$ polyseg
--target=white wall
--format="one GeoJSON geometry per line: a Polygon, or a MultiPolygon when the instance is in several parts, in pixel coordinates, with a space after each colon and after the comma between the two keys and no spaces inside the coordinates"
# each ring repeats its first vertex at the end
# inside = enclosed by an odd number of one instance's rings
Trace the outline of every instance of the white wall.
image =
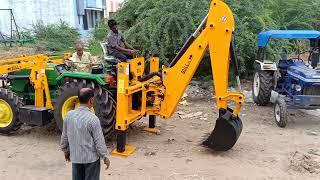
{"type": "MultiPolygon", "coordinates": [[[[17,25],[21,28],[30,28],[32,24],[41,19],[44,23],[52,24],[53,23],[59,23],[60,19],[68,23],[74,27],[79,28],[78,19],[76,12],[76,6],[74,2],[76,0],[0,0],[0,9],[9,8],[13,9],[13,12],[16,19],[17,25]]],[[[6,34],[10,33],[10,17],[8,12],[0,11],[0,31],[6,34]]]]}

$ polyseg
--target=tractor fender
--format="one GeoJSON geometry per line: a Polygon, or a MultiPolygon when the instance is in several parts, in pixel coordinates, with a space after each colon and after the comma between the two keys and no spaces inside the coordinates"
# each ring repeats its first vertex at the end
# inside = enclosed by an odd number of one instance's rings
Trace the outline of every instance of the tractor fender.
{"type": "Polygon", "coordinates": [[[61,80],[65,78],[80,79],[84,79],[94,81],[98,84],[105,87],[106,83],[104,80],[104,75],[99,75],[86,73],[76,72],[63,72],[58,78],[57,76],[56,82],[57,80],[57,84],[61,84],[61,80]]]}
{"type": "Polygon", "coordinates": [[[277,64],[274,62],[270,61],[266,61],[262,62],[258,60],[254,61],[256,62],[256,64],[260,65],[257,67],[261,68],[256,70],[271,71],[275,71],[279,70],[277,68],[277,64]]]}

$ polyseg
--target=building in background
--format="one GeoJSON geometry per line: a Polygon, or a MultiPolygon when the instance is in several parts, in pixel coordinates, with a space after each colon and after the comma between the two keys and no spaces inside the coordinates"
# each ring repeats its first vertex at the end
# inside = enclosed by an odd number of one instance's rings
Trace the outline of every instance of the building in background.
{"type": "Polygon", "coordinates": [[[109,19],[110,18],[112,18],[113,14],[119,9],[124,1],[125,0],[106,0],[106,3],[107,7],[106,5],[105,17],[109,19]]]}
{"type": "MultiPolygon", "coordinates": [[[[87,36],[92,28],[93,29],[98,22],[104,19],[104,17],[106,6],[106,0],[0,0],[0,9],[12,9],[18,28],[19,26],[20,31],[24,29],[30,29],[35,22],[40,21],[46,24],[53,24],[58,23],[63,20],[73,27],[78,28],[82,36],[87,36]]],[[[10,34],[11,24],[10,15],[9,11],[0,11],[0,31],[3,34],[10,34]]]]}

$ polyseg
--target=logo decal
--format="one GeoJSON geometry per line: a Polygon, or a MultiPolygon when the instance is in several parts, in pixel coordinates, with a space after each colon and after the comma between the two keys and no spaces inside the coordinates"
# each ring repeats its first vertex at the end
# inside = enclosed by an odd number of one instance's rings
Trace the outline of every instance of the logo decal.
{"type": "Polygon", "coordinates": [[[189,67],[192,61],[193,57],[191,54],[188,61],[182,68],[181,73],[184,74],[185,74],[189,67]]]}
{"type": "Polygon", "coordinates": [[[221,19],[222,22],[226,22],[227,21],[227,17],[226,16],[222,16],[221,19]]]}

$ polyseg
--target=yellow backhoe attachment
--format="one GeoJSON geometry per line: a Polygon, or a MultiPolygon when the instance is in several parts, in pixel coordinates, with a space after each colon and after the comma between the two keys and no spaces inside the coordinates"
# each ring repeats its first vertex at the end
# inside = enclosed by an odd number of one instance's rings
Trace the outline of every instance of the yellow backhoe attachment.
{"type": "Polygon", "coordinates": [[[64,60],[72,56],[69,54],[65,54],[62,56],[48,56],[40,54],[38,55],[17,57],[19,58],[4,59],[0,61],[0,75],[4,75],[9,73],[14,72],[20,71],[26,69],[30,69],[31,71],[29,77],[30,81],[33,86],[35,90],[35,107],[45,107],[52,110],[53,107],[50,95],[48,83],[45,71],[47,66],[47,63],[51,63],[59,65],[60,64],[64,64],[64,60]]]}
{"type": "Polygon", "coordinates": [[[146,115],[150,117],[149,125],[150,129],[155,127],[155,116],[159,116],[166,119],[173,115],[182,96],[208,48],[210,53],[217,105],[219,110],[219,117],[216,122],[216,125],[213,131],[202,144],[217,151],[224,151],[233,147],[241,133],[242,129],[242,123],[238,116],[245,97],[241,92],[228,92],[229,70],[230,58],[236,63],[236,57],[232,40],[234,31],[234,18],[232,13],[228,6],[221,0],[212,0],[208,14],[194,34],[190,37],[168,68],[163,66],[159,71],[159,58],[153,57],[150,61],[150,73],[144,76],[144,71],[145,63],[144,58],[136,58],[127,63],[118,63],[117,106],[116,126],[117,134],[117,148],[114,153],[120,155],[128,155],[128,151],[132,151],[132,147],[126,146],[126,131],[132,123],[146,115]],[[235,102],[235,106],[233,110],[227,106],[229,101],[235,102]]]}

